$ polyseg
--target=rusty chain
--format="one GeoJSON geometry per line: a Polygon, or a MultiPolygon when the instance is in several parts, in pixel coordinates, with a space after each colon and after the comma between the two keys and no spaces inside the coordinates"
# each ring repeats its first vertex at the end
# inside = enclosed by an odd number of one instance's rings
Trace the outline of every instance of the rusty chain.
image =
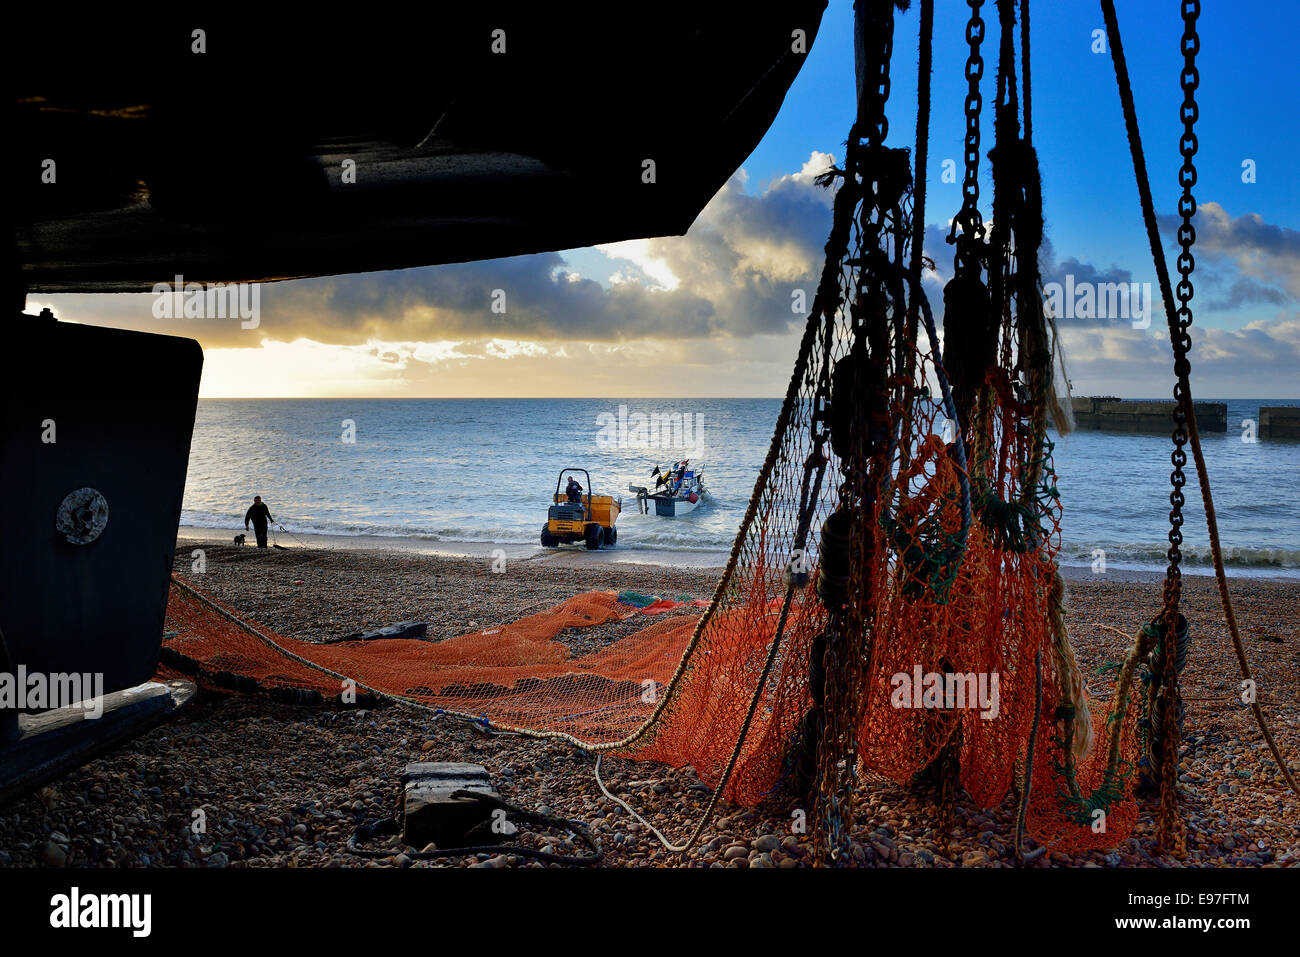
{"type": "Polygon", "coordinates": [[[1180,742],[1179,712],[1181,708],[1176,649],[1181,591],[1181,550],[1187,462],[1188,416],[1193,414],[1185,385],[1190,369],[1188,354],[1192,345],[1189,329],[1193,319],[1190,303],[1194,295],[1193,283],[1195,230],[1192,221],[1197,205],[1192,191],[1198,179],[1194,159],[1198,146],[1194,127],[1199,114],[1195,95],[1200,80],[1195,60],[1200,44],[1196,27],[1200,5],[1199,0],[1183,0],[1181,10],[1185,28],[1180,44],[1185,59],[1179,82],[1185,96],[1179,112],[1184,126],[1178,147],[1183,161],[1177,177],[1182,190],[1177,206],[1181,219],[1176,236],[1180,249],[1176,264],[1180,278],[1174,289],[1178,304],[1176,316],[1170,319],[1175,354],[1174,419],[1170,504],[1170,532],[1162,627],[1163,673],[1159,677],[1162,734],[1160,760],[1160,842],[1180,856],[1186,844],[1179,812],[1177,791],[1180,742]]]}
{"type": "Polygon", "coordinates": [[[985,69],[980,47],[985,35],[985,22],[979,14],[985,0],[966,0],[971,11],[966,28],[966,36],[969,52],[965,67],[968,89],[964,104],[966,126],[964,164],[964,177],[962,186],[963,206],[953,221],[948,241],[957,244],[956,257],[957,268],[977,266],[981,256],[985,229],[978,209],[979,193],[978,169],[980,156],[982,99],[979,86],[985,69]],[[958,238],[957,230],[960,225],[963,234],[958,238]]]}

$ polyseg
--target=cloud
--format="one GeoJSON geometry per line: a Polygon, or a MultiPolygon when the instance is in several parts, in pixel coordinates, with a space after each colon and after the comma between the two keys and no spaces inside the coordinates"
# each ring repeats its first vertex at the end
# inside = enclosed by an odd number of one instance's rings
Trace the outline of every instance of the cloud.
{"type": "MultiPolygon", "coordinates": [[[[782,388],[805,316],[792,311],[792,292],[801,289],[810,305],[821,269],[834,194],[813,181],[836,161],[832,154],[813,152],[798,172],[779,177],[758,192],[747,192],[743,169],[715,195],[685,236],[635,240],[569,254],[557,252],[490,261],[264,284],[258,328],[243,329],[238,319],[154,319],[150,295],[52,297],[58,314],[83,321],[197,338],[212,354],[214,394],[236,394],[238,368],[273,370],[277,363],[301,365],[294,388],[325,394],[355,387],[365,394],[448,394],[454,384],[466,394],[546,393],[548,376],[569,394],[653,393],[668,389],[736,395],[776,393],[782,388]],[[581,260],[583,274],[608,266],[604,283],[577,273],[570,259],[581,260]],[[339,383],[333,390],[322,376],[327,370],[339,383]],[[721,375],[720,363],[743,367],[721,375]]],[[[1266,224],[1256,213],[1231,218],[1218,203],[1203,203],[1197,222],[1198,306],[1203,312],[1274,305],[1285,311],[1231,331],[1197,326],[1194,368],[1246,388],[1290,395],[1298,361],[1297,313],[1285,309],[1300,293],[1300,231],[1266,224]]],[[[1128,312],[1102,319],[1061,317],[1077,388],[1131,395],[1161,394],[1169,365],[1157,293],[1151,330],[1132,330],[1128,312]]],[[[1104,286],[1152,280],[1116,265],[1104,267],[1071,256],[1060,259],[1049,239],[1039,252],[1044,283],[1104,286]]],[[[923,284],[938,319],[943,317],[942,285],[951,278],[953,253],[946,223],[926,226],[925,253],[934,263],[923,284]]],[[[1166,231],[1177,225],[1173,217],[1162,218],[1166,231]]],[[[1213,387],[1225,395],[1237,386],[1213,387]]]]}
{"type": "Polygon", "coordinates": [[[1289,297],[1276,287],[1265,285],[1247,277],[1242,277],[1235,280],[1228,289],[1215,298],[1207,299],[1203,307],[1205,311],[1234,311],[1242,307],[1259,304],[1282,305],[1289,301],[1289,297]]]}
{"type": "MultiPolygon", "coordinates": [[[[1296,369],[1300,369],[1300,311],[1279,313],[1273,318],[1253,321],[1236,330],[1193,325],[1193,347],[1190,355],[1194,396],[1205,399],[1231,397],[1285,397],[1295,394],[1296,369]]],[[[1118,327],[1076,327],[1062,329],[1071,381],[1076,395],[1113,394],[1140,397],[1160,397],[1171,393],[1173,381],[1172,356],[1167,337],[1158,324],[1147,330],[1118,327]]]]}
{"type": "Polygon", "coordinates": [[[305,340],[285,343],[268,340],[253,347],[212,349],[206,353],[201,395],[205,397],[314,396],[344,395],[373,397],[440,396],[468,398],[555,395],[608,398],[664,395],[714,397],[780,395],[788,381],[798,334],[694,341],[650,340],[634,343],[521,344],[504,340],[469,340],[453,343],[386,342],[376,340],[357,346],[326,345],[305,340]]]}
{"type": "MultiPolygon", "coordinates": [[[[600,245],[594,247],[609,258],[629,264],[631,268],[630,273],[615,273],[618,282],[637,281],[657,286],[670,291],[679,287],[681,281],[672,271],[665,260],[652,254],[650,250],[651,239],[638,239],[600,245]]],[[[615,281],[615,277],[611,277],[611,282],[615,281]]]]}
{"type": "Polygon", "coordinates": [[[759,194],[746,193],[743,170],[722,187],[685,236],[632,241],[599,247],[616,267],[608,285],[576,275],[560,252],[468,263],[264,284],[258,328],[244,330],[236,320],[158,320],[151,315],[151,296],[79,297],[59,297],[62,313],[75,315],[83,303],[99,323],[197,337],[205,347],[248,348],[266,340],[306,340],[349,347],[372,341],[435,341],[490,338],[547,342],[574,341],[612,343],[661,338],[692,340],[782,334],[804,322],[791,308],[793,289],[804,288],[809,298],[821,269],[822,250],[830,222],[831,191],[816,186],[813,179],[835,161],[832,155],[814,152],[799,172],[776,179],[759,194]]]}
{"type": "MultiPolygon", "coordinates": [[[[1230,273],[1237,274],[1228,289],[1204,305],[1206,310],[1227,310],[1250,304],[1266,303],[1279,304],[1300,299],[1300,231],[1268,223],[1256,212],[1232,218],[1220,203],[1210,201],[1200,205],[1193,220],[1196,233],[1193,249],[1199,274],[1202,261],[1230,266],[1230,273]]],[[[1172,213],[1158,217],[1159,226],[1167,236],[1176,237],[1181,220],[1172,213]]],[[[1221,273],[1211,273],[1210,289],[1222,286],[1221,273]]]]}

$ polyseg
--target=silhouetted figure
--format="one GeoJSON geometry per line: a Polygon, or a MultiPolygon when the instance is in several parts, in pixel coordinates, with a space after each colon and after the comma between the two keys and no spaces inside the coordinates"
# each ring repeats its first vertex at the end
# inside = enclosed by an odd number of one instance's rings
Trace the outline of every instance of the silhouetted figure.
{"type": "Polygon", "coordinates": [[[581,503],[583,495],[583,489],[580,483],[577,482],[575,478],[571,476],[566,487],[566,492],[567,500],[572,503],[581,503]]]}
{"type": "Polygon", "coordinates": [[[247,511],[244,519],[246,532],[251,521],[256,534],[257,548],[267,548],[267,535],[268,525],[273,519],[267,507],[262,501],[261,496],[255,496],[253,505],[247,511]]]}

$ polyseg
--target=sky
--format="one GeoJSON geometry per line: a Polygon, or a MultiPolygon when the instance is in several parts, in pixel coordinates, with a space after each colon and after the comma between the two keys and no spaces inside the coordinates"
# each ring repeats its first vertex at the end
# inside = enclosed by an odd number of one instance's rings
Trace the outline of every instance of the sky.
{"type": "MultiPolygon", "coordinates": [[[[784,393],[803,320],[791,310],[791,291],[804,288],[811,302],[830,220],[831,194],[813,179],[842,156],[854,110],[852,0],[831,0],[815,42],[770,131],[685,234],[507,259],[262,285],[256,329],[232,321],[155,319],[153,295],[30,296],[28,312],[48,305],[63,319],[192,336],[206,349],[201,397],[777,396],[784,393]],[[481,306],[497,288],[509,290],[508,313],[486,334],[481,306]]],[[[1290,46],[1300,27],[1300,5],[1291,0],[1203,3],[1200,20],[1197,227],[1192,369],[1197,398],[1295,398],[1300,396],[1300,131],[1296,124],[1300,63],[1290,46]]],[[[1073,393],[1155,398],[1170,393],[1172,362],[1132,173],[1111,59],[1094,34],[1104,27],[1098,3],[1037,1],[1031,5],[1034,130],[1043,182],[1046,241],[1039,257],[1045,284],[1059,283],[1056,301],[1073,393]],[[1154,290],[1149,329],[1134,328],[1130,316],[1089,316],[1074,298],[1090,283],[1138,283],[1137,307],[1154,290]]],[[[1182,21],[1175,1],[1116,0],[1154,196],[1171,269],[1175,255],[1182,21]]],[[[945,160],[961,164],[963,121],[966,0],[936,0],[926,251],[938,266],[926,285],[937,310],[953,253],[943,239],[960,204],[960,183],[944,181],[945,160]]],[[[917,3],[896,22],[889,116],[891,145],[911,146],[915,124],[917,3]]],[[[982,210],[987,219],[992,191],[988,171],[997,27],[992,0],[986,4],[982,210]]]]}

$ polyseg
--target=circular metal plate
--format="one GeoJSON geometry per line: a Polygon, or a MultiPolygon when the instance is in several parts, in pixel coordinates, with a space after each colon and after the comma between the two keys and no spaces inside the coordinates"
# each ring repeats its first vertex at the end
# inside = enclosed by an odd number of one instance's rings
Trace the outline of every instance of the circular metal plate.
{"type": "Polygon", "coordinates": [[[89,487],[83,487],[67,494],[56,511],[55,528],[64,535],[70,544],[88,544],[96,540],[106,527],[109,513],[108,504],[104,496],[97,490],[89,487]]]}

